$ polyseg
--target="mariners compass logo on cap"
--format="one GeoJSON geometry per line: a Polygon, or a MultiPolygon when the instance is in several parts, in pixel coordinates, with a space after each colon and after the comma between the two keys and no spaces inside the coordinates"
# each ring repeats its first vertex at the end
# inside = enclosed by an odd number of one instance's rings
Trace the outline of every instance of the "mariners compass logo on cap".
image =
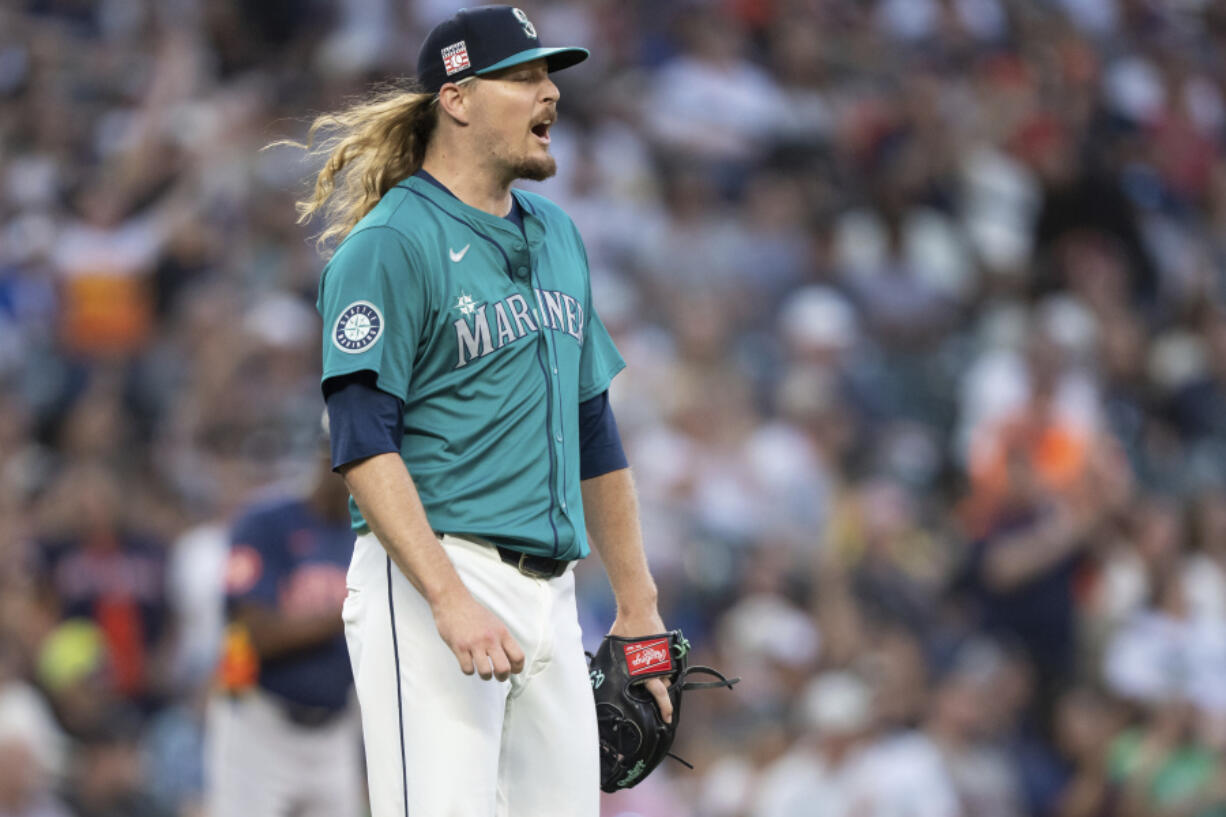
{"type": "Polygon", "coordinates": [[[537,30],[522,9],[504,5],[492,5],[461,10],[435,27],[428,35],[419,52],[417,68],[418,78],[427,92],[436,93],[444,84],[475,75],[479,76],[543,58],[549,71],[555,71],[577,64],[588,57],[588,50],[577,47],[543,47],[539,40],[537,30]]]}
{"type": "Polygon", "coordinates": [[[380,310],[368,301],[357,301],[345,309],[338,317],[333,329],[332,338],[334,345],[343,352],[355,354],[366,350],[376,342],[381,333],[383,321],[380,310]]]}
{"type": "Polygon", "coordinates": [[[538,36],[534,26],[529,20],[525,12],[518,8],[513,8],[512,12],[515,17],[521,24],[526,34],[530,37],[535,39],[538,36]]]}

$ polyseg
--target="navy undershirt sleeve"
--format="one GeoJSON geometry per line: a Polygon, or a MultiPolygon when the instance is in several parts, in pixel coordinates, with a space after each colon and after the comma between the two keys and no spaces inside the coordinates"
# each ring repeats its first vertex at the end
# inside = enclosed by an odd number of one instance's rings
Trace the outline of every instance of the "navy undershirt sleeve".
{"type": "Polygon", "coordinates": [[[580,478],[585,480],[628,467],[628,462],[625,455],[615,419],[606,391],[579,404],[580,478]]]}
{"type": "Polygon", "coordinates": [[[322,385],[328,412],[333,471],[345,465],[380,453],[399,452],[403,435],[403,401],[393,395],[378,389],[376,375],[370,371],[362,371],[327,379],[322,385]]]}

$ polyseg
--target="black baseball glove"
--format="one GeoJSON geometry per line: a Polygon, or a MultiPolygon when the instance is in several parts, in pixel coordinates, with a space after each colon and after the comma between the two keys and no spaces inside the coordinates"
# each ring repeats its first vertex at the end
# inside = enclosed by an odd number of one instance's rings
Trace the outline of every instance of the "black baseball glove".
{"type": "Polygon", "coordinates": [[[679,629],[664,634],[630,638],[609,635],[604,638],[595,655],[588,654],[591,682],[594,694],[599,732],[601,759],[601,787],[606,793],[630,788],[642,781],[668,755],[692,769],[690,764],[670,752],[680,719],[682,694],[688,690],[721,687],[732,688],[739,678],[729,679],[710,667],[688,665],[687,656],[690,646],[679,629]],[[642,682],[656,676],[669,684],[668,692],[673,706],[671,723],[664,723],[653,697],[642,682]],[[713,676],[719,681],[695,682],[687,679],[695,673],[713,676]]]}

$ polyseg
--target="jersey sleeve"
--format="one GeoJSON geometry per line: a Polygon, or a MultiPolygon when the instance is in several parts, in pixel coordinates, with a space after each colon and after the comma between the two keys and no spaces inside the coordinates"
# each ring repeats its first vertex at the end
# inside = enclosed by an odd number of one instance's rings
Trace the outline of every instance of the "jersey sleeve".
{"type": "Polygon", "coordinates": [[[279,583],[284,571],[283,545],[275,525],[270,524],[270,520],[259,514],[247,514],[236,522],[231,535],[231,546],[225,573],[226,605],[231,608],[236,604],[253,602],[270,607],[277,607],[279,583]]]}
{"type": "MultiPolygon", "coordinates": [[[[625,367],[625,363],[597,312],[592,297],[589,277],[587,281],[585,310],[584,335],[579,367],[579,402],[583,403],[607,390],[614,376],[625,367]]],[[[585,269],[587,265],[586,253],[584,253],[585,269]]]]}
{"type": "Polygon", "coordinates": [[[396,230],[385,227],[371,227],[352,234],[340,246],[323,272],[317,306],[323,322],[322,357],[322,382],[331,378],[360,371],[372,371],[378,388],[402,400],[406,399],[412,375],[412,365],[424,322],[427,301],[423,271],[407,239],[396,230]]]}

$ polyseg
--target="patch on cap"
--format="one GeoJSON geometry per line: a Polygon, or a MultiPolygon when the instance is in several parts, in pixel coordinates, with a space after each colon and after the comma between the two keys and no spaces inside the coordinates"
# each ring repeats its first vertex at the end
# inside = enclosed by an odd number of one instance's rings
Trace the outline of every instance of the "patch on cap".
{"type": "Polygon", "coordinates": [[[441,52],[446,75],[450,76],[471,66],[465,42],[463,40],[443,48],[441,52]]]}
{"type": "Polygon", "coordinates": [[[526,35],[531,38],[537,39],[538,37],[535,27],[529,20],[525,12],[519,8],[512,8],[513,15],[520,23],[526,35]]]}

